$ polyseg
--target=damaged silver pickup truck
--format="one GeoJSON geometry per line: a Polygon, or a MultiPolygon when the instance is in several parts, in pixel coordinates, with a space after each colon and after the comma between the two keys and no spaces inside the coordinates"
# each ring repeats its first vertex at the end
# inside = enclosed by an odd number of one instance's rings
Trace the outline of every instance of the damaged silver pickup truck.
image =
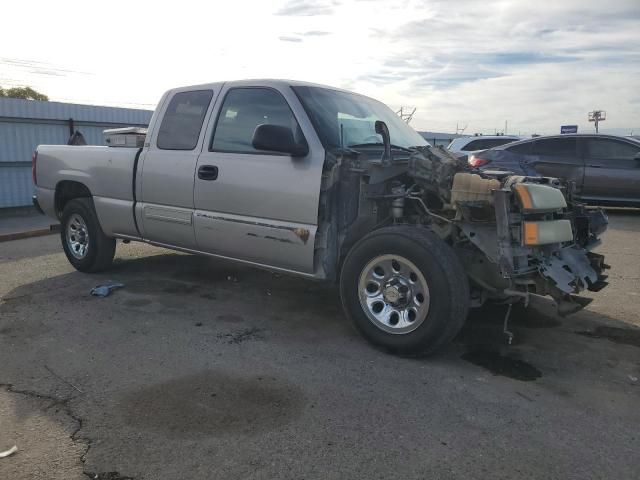
{"type": "Polygon", "coordinates": [[[526,304],[532,294],[553,296],[561,314],[571,313],[588,303],[576,295],[586,289],[596,292],[605,286],[604,257],[592,252],[608,222],[600,210],[587,210],[572,200],[572,185],[553,178],[529,178],[496,171],[475,172],[442,149],[434,148],[380,102],[351,92],[300,82],[261,80],[218,83],[170,90],[163,96],[146,132],[121,133],[109,139],[110,147],[40,146],[34,155],[35,205],[45,213],[62,221],[61,242],[70,263],[81,272],[106,270],[114,258],[116,239],[140,241],[187,252],[220,257],[318,280],[338,282],[345,311],[368,341],[404,355],[426,355],[448,343],[462,327],[469,309],[490,301],[526,304]]]}

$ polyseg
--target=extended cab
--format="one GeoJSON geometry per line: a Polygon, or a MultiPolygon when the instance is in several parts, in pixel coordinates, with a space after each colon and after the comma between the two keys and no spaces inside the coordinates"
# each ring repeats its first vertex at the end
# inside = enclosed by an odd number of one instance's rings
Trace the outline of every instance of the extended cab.
{"type": "Polygon", "coordinates": [[[601,211],[588,211],[572,200],[572,186],[556,179],[520,177],[503,172],[475,172],[444,149],[434,148],[382,103],[357,94],[303,82],[265,80],[218,83],[169,90],[161,99],[139,147],[39,146],[34,156],[35,203],[48,215],[62,220],[61,243],[71,264],[83,273],[108,269],[114,256],[116,239],[143,241],[168,248],[229,259],[313,279],[338,282],[345,311],[368,340],[398,353],[418,355],[431,353],[452,339],[463,325],[469,308],[493,299],[508,303],[527,302],[532,294],[553,296],[562,314],[575,311],[586,303],[575,295],[584,289],[599,290],[605,285],[603,256],[591,252],[608,221],[601,211]]]}

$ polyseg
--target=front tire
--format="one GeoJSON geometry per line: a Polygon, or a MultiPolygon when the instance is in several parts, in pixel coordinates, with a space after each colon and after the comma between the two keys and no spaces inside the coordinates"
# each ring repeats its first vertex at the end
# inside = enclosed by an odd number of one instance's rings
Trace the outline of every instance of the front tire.
{"type": "Polygon", "coordinates": [[[61,219],[61,239],[63,248],[69,262],[79,271],[89,273],[102,271],[111,266],[115,254],[116,240],[105,235],[100,226],[91,198],[77,198],[68,202],[64,208],[61,219]]]}
{"type": "Polygon", "coordinates": [[[359,241],[350,251],[343,265],[340,282],[341,297],[345,311],[365,338],[375,345],[394,353],[409,356],[423,356],[431,354],[453,339],[463,326],[467,316],[469,300],[469,289],[467,277],[457,257],[451,248],[431,231],[421,227],[386,227],[372,232],[359,241]]]}

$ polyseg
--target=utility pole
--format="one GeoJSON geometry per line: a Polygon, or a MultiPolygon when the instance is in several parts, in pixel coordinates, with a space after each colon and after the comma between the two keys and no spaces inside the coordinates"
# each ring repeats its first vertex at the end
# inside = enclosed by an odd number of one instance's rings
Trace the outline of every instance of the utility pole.
{"type": "Polygon", "coordinates": [[[605,121],[606,119],[606,111],[600,110],[595,110],[593,111],[588,113],[588,121],[590,122],[594,122],[595,124],[595,128],[597,134],[599,131],[599,122],[601,121],[605,121]]]}
{"type": "Polygon", "coordinates": [[[508,122],[509,121],[505,120],[505,125],[504,134],[507,135],[508,133],[508,122]]]}

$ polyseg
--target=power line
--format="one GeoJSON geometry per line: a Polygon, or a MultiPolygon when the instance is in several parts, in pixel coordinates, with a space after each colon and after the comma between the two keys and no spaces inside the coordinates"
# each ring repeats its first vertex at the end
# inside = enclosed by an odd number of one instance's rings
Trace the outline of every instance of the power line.
{"type": "Polygon", "coordinates": [[[54,73],[64,77],[66,73],[85,75],[94,75],[93,73],[70,69],[63,66],[58,65],[46,62],[42,62],[33,60],[12,58],[0,57],[0,65],[5,65],[13,68],[22,69],[27,69],[31,70],[30,73],[39,74],[50,75],[54,73]]]}

